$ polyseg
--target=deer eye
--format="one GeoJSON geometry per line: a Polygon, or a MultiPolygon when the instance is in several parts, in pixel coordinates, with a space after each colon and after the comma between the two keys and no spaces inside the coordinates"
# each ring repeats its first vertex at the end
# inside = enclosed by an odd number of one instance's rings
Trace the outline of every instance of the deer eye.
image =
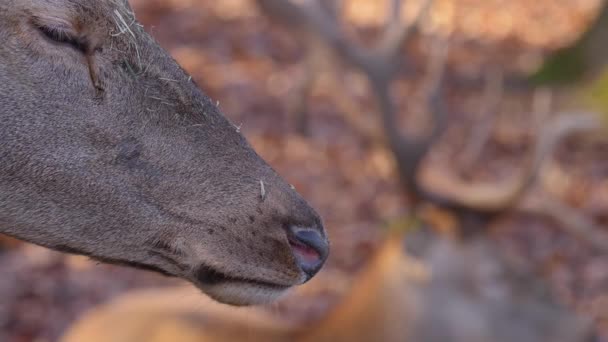
{"type": "Polygon", "coordinates": [[[84,54],[86,54],[89,50],[89,43],[85,38],[76,36],[68,30],[61,28],[50,27],[42,25],[36,25],[36,27],[43,37],[49,41],[55,44],[67,46],[72,48],[84,54]]]}

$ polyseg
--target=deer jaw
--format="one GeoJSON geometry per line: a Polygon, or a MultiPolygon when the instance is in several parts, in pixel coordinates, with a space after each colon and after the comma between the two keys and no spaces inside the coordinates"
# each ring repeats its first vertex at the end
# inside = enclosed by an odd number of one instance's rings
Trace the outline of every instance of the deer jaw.
{"type": "Polygon", "coordinates": [[[328,242],[320,219],[313,209],[255,153],[244,138],[173,60],[137,23],[125,0],[34,0],[28,1],[0,0],[0,121],[0,232],[56,250],[87,255],[98,260],[152,270],[188,280],[219,301],[237,305],[253,304],[273,300],[287,289],[311,279],[327,258],[328,242]],[[302,228],[313,235],[313,240],[293,240],[302,228]],[[304,262],[302,246],[313,255],[314,263],[304,262]]]}

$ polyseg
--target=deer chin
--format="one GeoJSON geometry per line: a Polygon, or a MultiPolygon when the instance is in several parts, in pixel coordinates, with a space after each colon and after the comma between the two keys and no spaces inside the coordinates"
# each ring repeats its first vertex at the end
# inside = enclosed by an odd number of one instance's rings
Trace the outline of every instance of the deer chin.
{"type": "Polygon", "coordinates": [[[219,284],[211,285],[203,285],[197,284],[200,289],[211,298],[219,302],[235,306],[241,306],[260,305],[269,303],[275,301],[284,295],[290,288],[290,286],[285,286],[253,283],[245,281],[230,281],[219,284]]]}
{"type": "Polygon", "coordinates": [[[277,284],[272,282],[234,277],[230,276],[204,266],[202,266],[196,273],[194,284],[206,294],[212,298],[222,303],[238,306],[258,305],[268,303],[276,300],[286,293],[291,287],[296,285],[277,284]]]}

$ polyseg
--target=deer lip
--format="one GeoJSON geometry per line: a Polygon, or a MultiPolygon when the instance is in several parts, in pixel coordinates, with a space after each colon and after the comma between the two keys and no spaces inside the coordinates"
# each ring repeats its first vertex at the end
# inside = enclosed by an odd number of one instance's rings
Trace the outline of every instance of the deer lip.
{"type": "Polygon", "coordinates": [[[236,283],[280,291],[282,291],[292,286],[289,285],[285,285],[254,279],[231,276],[205,265],[201,265],[195,273],[195,278],[201,286],[215,286],[230,283],[236,283]]]}
{"type": "Polygon", "coordinates": [[[318,262],[318,260],[322,259],[321,253],[315,249],[298,241],[291,237],[289,237],[288,240],[290,245],[300,258],[307,262],[318,262]]]}

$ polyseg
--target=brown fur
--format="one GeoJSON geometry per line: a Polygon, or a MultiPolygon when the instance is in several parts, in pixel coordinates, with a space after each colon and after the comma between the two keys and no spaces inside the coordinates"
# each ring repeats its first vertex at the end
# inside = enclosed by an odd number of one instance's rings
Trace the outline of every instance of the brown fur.
{"type": "Polygon", "coordinates": [[[320,219],[311,207],[256,154],[238,131],[220,112],[216,105],[198,89],[191,79],[175,62],[138,24],[125,0],[0,0],[0,206],[0,232],[54,249],[89,255],[100,260],[150,269],[189,280],[216,299],[233,304],[247,304],[271,300],[288,287],[302,283],[307,278],[297,265],[286,236],[285,227],[296,226],[316,230],[325,236],[320,219]]]}
{"type": "MultiPolygon", "coordinates": [[[[270,314],[261,308],[233,309],[195,296],[190,290],[181,288],[156,289],[130,292],[82,316],[66,333],[61,342],[131,342],[136,341],[159,342],[212,342],[235,341],[262,342],[375,342],[540,342],[587,342],[593,340],[589,322],[555,304],[547,292],[547,288],[529,273],[518,271],[497,252],[497,246],[486,240],[475,241],[464,245],[444,240],[426,241],[422,239],[414,241],[421,256],[414,259],[403,252],[403,240],[398,235],[385,242],[361,272],[354,277],[352,284],[335,307],[317,322],[309,325],[294,325],[283,315],[270,314]]],[[[327,295],[327,289],[338,279],[319,277],[302,289],[327,295]]]]}

